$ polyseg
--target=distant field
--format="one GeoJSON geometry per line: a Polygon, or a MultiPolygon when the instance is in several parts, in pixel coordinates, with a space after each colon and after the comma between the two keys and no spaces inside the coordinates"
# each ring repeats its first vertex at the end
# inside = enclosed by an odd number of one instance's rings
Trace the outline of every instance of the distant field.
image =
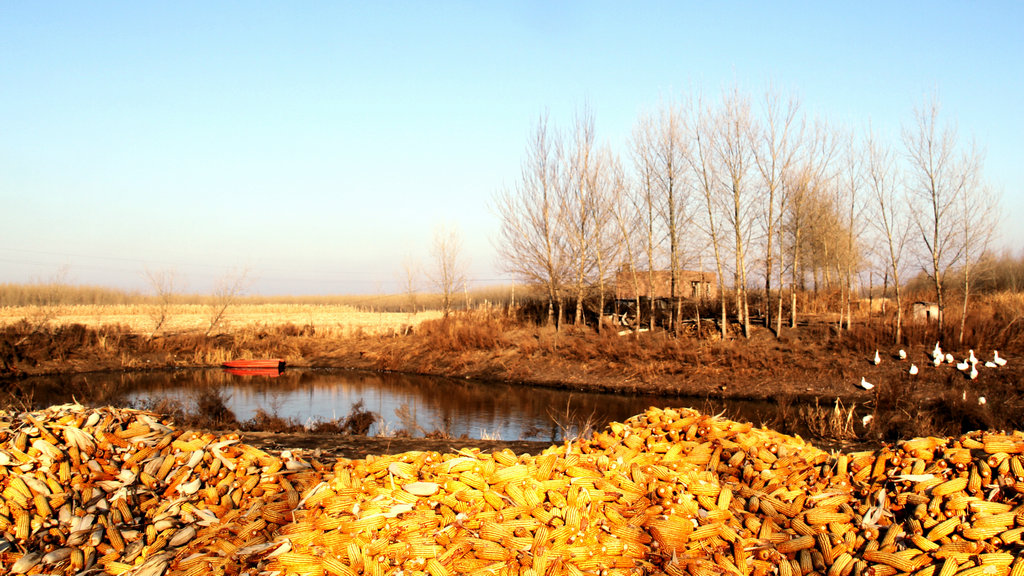
{"type": "MultiPolygon", "coordinates": [[[[311,325],[320,333],[344,335],[360,331],[367,333],[386,333],[400,331],[424,321],[441,317],[441,311],[431,310],[413,313],[397,312],[370,312],[343,305],[297,304],[240,304],[229,307],[214,333],[264,326],[268,327],[291,324],[299,327],[311,325]]],[[[0,308],[0,327],[14,324],[24,319],[36,325],[45,321],[51,324],[81,324],[93,327],[109,325],[126,327],[133,332],[148,333],[154,329],[159,306],[142,304],[125,305],[73,305],[48,308],[35,306],[9,306],[0,308]]],[[[209,305],[183,304],[170,307],[161,332],[175,332],[206,331],[210,325],[213,312],[209,305]]]]}

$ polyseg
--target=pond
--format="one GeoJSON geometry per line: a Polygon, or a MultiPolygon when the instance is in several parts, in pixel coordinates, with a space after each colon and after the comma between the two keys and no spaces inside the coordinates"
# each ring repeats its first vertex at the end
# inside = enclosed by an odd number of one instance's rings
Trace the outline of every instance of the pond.
{"type": "Polygon", "coordinates": [[[359,406],[380,416],[370,435],[392,435],[403,431],[418,437],[437,431],[455,437],[502,440],[559,441],[584,431],[603,428],[610,421],[622,421],[651,407],[690,407],[715,414],[724,410],[727,417],[761,424],[774,419],[775,405],[764,402],[654,396],[629,396],[531,387],[526,385],[389,373],[289,368],[276,377],[238,376],[219,369],[121,373],[102,373],[32,378],[25,382],[34,392],[35,404],[58,404],[76,400],[84,404],[147,407],[161,400],[179,404],[187,411],[195,412],[197,400],[205,394],[217,394],[240,422],[252,419],[258,411],[306,424],[343,418],[359,406]]]}

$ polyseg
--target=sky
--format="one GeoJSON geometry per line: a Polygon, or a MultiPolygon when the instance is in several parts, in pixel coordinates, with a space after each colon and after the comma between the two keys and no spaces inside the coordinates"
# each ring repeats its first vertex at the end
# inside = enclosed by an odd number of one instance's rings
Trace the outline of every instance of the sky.
{"type": "Polygon", "coordinates": [[[976,142],[985,153],[985,177],[1002,198],[998,246],[1018,253],[1024,242],[1024,145],[1024,33],[1024,2],[420,2],[101,2],[7,2],[0,6],[0,283],[63,281],[147,292],[146,272],[171,272],[183,291],[209,293],[220,279],[246,274],[250,294],[279,295],[392,293],[402,291],[406,261],[428,270],[431,244],[438,228],[456,229],[472,286],[507,282],[494,250],[499,224],[491,199],[518,179],[527,140],[545,112],[554,126],[569,126],[577,109],[590,107],[599,139],[623,154],[636,119],[665,100],[737,86],[754,95],[770,86],[799,95],[805,112],[858,130],[869,126],[898,143],[900,129],[931,95],[939,96],[943,118],[956,123],[962,143],[976,142]]]}

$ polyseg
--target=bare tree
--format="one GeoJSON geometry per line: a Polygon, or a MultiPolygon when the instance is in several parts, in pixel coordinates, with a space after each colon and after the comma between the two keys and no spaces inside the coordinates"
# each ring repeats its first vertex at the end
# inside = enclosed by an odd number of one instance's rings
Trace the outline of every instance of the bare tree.
{"type": "Polygon", "coordinates": [[[501,221],[497,251],[504,270],[527,282],[534,282],[545,287],[547,299],[547,324],[555,323],[556,306],[560,326],[562,315],[562,289],[567,261],[561,211],[563,203],[559,196],[561,189],[558,183],[560,175],[561,138],[548,130],[547,116],[542,116],[528,145],[519,180],[513,189],[500,192],[494,202],[501,221]]]}
{"type": "MultiPolygon", "coordinates": [[[[631,147],[638,181],[633,198],[635,211],[639,218],[644,240],[643,251],[646,258],[649,318],[649,330],[654,330],[656,320],[655,307],[655,300],[650,292],[655,285],[654,278],[659,240],[659,233],[656,215],[655,169],[656,164],[651,147],[647,144],[652,138],[655,128],[652,117],[641,117],[633,132],[631,147]]],[[[641,315],[639,306],[640,298],[638,294],[638,322],[641,315]]]]}
{"type": "Polygon", "coordinates": [[[902,265],[904,248],[907,240],[908,225],[905,199],[900,192],[898,171],[891,149],[877,140],[870,130],[866,140],[866,185],[874,206],[873,214],[868,220],[882,236],[885,242],[888,271],[893,281],[896,303],[895,343],[902,341],[903,309],[900,275],[902,265]]]}
{"type": "Polygon", "coordinates": [[[839,327],[842,328],[845,320],[845,328],[850,329],[852,322],[852,298],[854,270],[859,264],[859,253],[857,244],[863,225],[861,216],[863,212],[862,184],[863,178],[862,168],[863,162],[861,150],[851,133],[844,139],[847,144],[844,151],[846,163],[840,183],[836,188],[837,198],[837,209],[845,220],[841,229],[843,233],[838,239],[840,244],[835,249],[837,268],[837,273],[840,278],[840,312],[839,327]]]}
{"type": "Polygon", "coordinates": [[[37,289],[33,291],[35,301],[32,306],[28,308],[28,313],[23,320],[29,328],[13,345],[18,347],[41,330],[55,318],[61,315],[66,304],[65,295],[67,291],[70,268],[70,264],[64,264],[57,269],[53,275],[46,281],[36,280],[37,289]]]}
{"type": "Polygon", "coordinates": [[[833,166],[838,147],[835,133],[825,122],[817,121],[804,139],[802,159],[790,172],[786,179],[786,207],[781,224],[785,237],[789,240],[788,249],[790,256],[790,328],[796,328],[798,309],[797,291],[805,291],[809,258],[807,254],[812,252],[813,243],[809,241],[815,228],[827,232],[827,227],[822,225],[824,215],[819,212],[824,208],[821,198],[835,177],[833,166]]]}
{"type": "Polygon", "coordinates": [[[784,100],[772,90],[765,92],[763,125],[751,135],[754,161],[761,179],[763,188],[767,195],[764,205],[765,265],[765,326],[771,326],[771,286],[774,261],[773,241],[785,200],[783,186],[784,179],[796,158],[800,141],[799,100],[792,96],[784,100]]]}
{"type": "Polygon", "coordinates": [[[992,189],[981,180],[983,159],[980,153],[973,149],[965,154],[962,166],[965,173],[965,182],[960,194],[963,255],[963,304],[958,342],[962,345],[965,331],[974,260],[982,257],[991,242],[998,219],[998,211],[994,209],[997,203],[992,189]]]}
{"type": "MultiPolygon", "coordinates": [[[[613,220],[619,236],[619,270],[628,271],[633,291],[636,316],[636,328],[640,327],[640,314],[641,308],[639,275],[637,266],[642,250],[642,237],[639,233],[641,224],[638,211],[634,209],[633,195],[627,178],[620,162],[616,158],[611,167],[614,191],[611,197],[611,208],[613,220]]],[[[634,330],[634,336],[639,338],[640,330],[634,330]]]]}
{"type": "Polygon", "coordinates": [[[670,317],[670,328],[678,334],[681,327],[681,296],[680,275],[684,260],[682,241],[684,231],[692,219],[692,208],[690,200],[691,188],[686,181],[687,174],[686,161],[688,143],[684,133],[684,123],[680,106],[672,102],[662,104],[657,112],[641,123],[645,129],[640,132],[636,145],[645,149],[641,154],[647,159],[654,211],[660,222],[659,228],[663,231],[668,242],[667,246],[670,276],[670,297],[672,301],[672,309],[670,317]]]}
{"type": "Polygon", "coordinates": [[[699,97],[692,109],[691,122],[687,125],[692,143],[687,160],[694,175],[697,188],[704,201],[706,212],[706,230],[711,242],[719,283],[720,319],[719,327],[723,339],[728,338],[728,323],[723,261],[720,217],[721,207],[718,200],[717,189],[719,177],[715,153],[715,114],[713,110],[703,105],[699,97]]]}
{"type": "Polygon", "coordinates": [[[584,299],[589,280],[595,265],[592,247],[595,242],[597,229],[595,214],[597,202],[597,193],[593,186],[596,182],[594,175],[596,168],[594,119],[589,110],[584,110],[577,115],[571,135],[572,139],[567,156],[567,164],[562,183],[565,191],[560,196],[563,201],[562,213],[564,217],[567,245],[571,263],[572,293],[575,300],[574,325],[584,324],[584,299]]]}
{"type": "Polygon", "coordinates": [[[406,255],[402,263],[402,276],[401,278],[402,288],[410,307],[410,313],[416,313],[418,304],[419,278],[419,267],[412,255],[406,255]]]}
{"type": "Polygon", "coordinates": [[[725,211],[726,221],[731,227],[734,242],[736,303],[745,338],[750,336],[749,302],[747,287],[747,251],[750,228],[750,210],[751,192],[748,181],[752,154],[748,136],[752,131],[749,99],[735,88],[730,92],[725,94],[715,127],[716,133],[714,140],[716,154],[721,165],[721,186],[723,193],[729,197],[729,209],[725,211]]]}
{"type": "Polygon", "coordinates": [[[154,339],[170,318],[173,305],[177,297],[178,289],[176,272],[170,269],[158,270],[145,269],[144,274],[155,299],[155,304],[150,314],[154,326],[149,338],[154,339]]]}
{"type": "Polygon", "coordinates": [[[451,314],[453,296],[457,290],[465,288],[466,283],[465,268],[462,253],[462,240],[456,228],[440,225],[435,229],[431,252],[434,267],[431,278],[435,287],[442,294],[442,305],[443,315],[446,319],[451,314]]]}
{"type": "Polygon", "coordinates": [[[944,281],[948,272],[962,256],[964,251],[962,214],[963,196],[967,187],[971,185],[973,177],[973,163],[957,153],[957,136],[955,128],[939,123],[939,100],[933,97],[926,105],[915,110],[913,126],[904,127],[903,137],[908,163],[908,195],[912,206],[911,213],[927,263],[923,270],[932,283],[935,291],[940,332],[944,324],[945,306],[944,281]]]}
{"type": "Polygon", "coordinates": [[[223,320],[228,308],[235,303],[249,287],[248,269],[241,270],[229,271],[223,276],[217,280],[213,291],[209,314],[210,322],[204,335],[209,335],[223,320]]]}
{"type": "Polygon", "coordinates": [[[616,222],[615,207],[621,202],[625,189],[618,160],[608,148],[602,148],[597,155],[588,179],[590,188],[594,230],[592,248],[598,293],[598,318],[597,331],[601,333],[606,302],[607,281],[623,247],[615,228],[616,222]]]}

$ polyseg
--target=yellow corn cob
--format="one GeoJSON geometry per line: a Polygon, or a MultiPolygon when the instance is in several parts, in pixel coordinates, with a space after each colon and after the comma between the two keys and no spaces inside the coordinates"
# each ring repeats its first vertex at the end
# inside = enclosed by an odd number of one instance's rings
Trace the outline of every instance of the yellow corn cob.
{"type": "Polygon", "coordinates": [[[1003,502],[997,502],[986,500],[973,500],[968,506],[971,511],[975,513],[996,514],[1010,512],[1013,508],[1011,505],[1003,502]]]}
{"type": "Polygon", "coordinates": [[[992,527],[1001,527],[1005,529],[1013,526],[1015,521],[1016,516],[1014,512],[1006,512],[1000,514],[982,515],[978,515],[971,524],[973,528],[982,529],[992,527]]]}
{"type": "Polygon", "coordinates": [[[119,576],[135,568],[133,564],[128,564],[116,561],[112,561],[104,564],[104,571],[108,574],[115,576],[119,576]]]}
{"type": "Polygon", "coordinates": [[[934,542],[941,539],[953,533],[960,524],[961,522],[960,517],[952,517],[937,524],[927,533],[926,538],[934,542]]]}
{"type": "Polygon", "coordinates": [[[848,567],[852,567],[853,559],[849,553],[845,552],[836,557],[834,563],[828,568],[827,576],[841,576],[848,567]]]}
{"type": "Polygon", "coordinates": [[[988,540],[1004,531],[1004,527],[1000,526],[990,526],[984,528],[968,527],[964,528],[961,532],[964,538],[969,540],[982,541],[988,540]]]}
{"type": "Polygon", "coordinates": [[[1009,576],[1024,576],[1024,557],[1016,559],[1010,571],[1009,576]]]}
{"type": "Polygon", "coordinates": [[[324,570],[336,576],[357,576],[358,572],[346,565],[339,559],[330,555],[325,555],[322,559],[322,566],[324,570]]]}
{"type": "Polygon", "coordinates": [[[981,565],[1004,566],[1010,566],[1016,557],[1012,554],[1003,552],[993,552],[991,553],[983,553],[978,555],[978,559],[981,565]]]}
{"type": "Polygon", "coordinates": [[[967,488],[968,478],[964,476],[960,476],[946,481],[934,487],[931,493],[933,497],[943,496],[962,491],[967,488]]]}
{"type": "Polygon", "coordinates": [[[815,547],[816,542],[814,535],[803,535],[786,541],[777,545],[776,548],[780,553],[788,554],[815,547]]]}
{"type": "Polygon", "coordinates": [[[869,562],[873,562],[890,566],[901,572],[911,572],[917,569],[917,565],[914,561],[890,552],[876,551],[866,551],[863,555],[863,559],[869,562]]]}
{"type": "Polygon", "coordinates": [[[15,538],[19,540],[24,540],[28,538],[31,533],[31,517],[29,513],[23,510],[15,516],[15,538]]]}
{"type": "Polygon", "coordinates": [[[499,484],[507,482],[515,482],[524,480],[530,477],[530,472],[528,466],[521,464],[510,466],[505,468],[499,469],[490,477],[490,484],[499,484]]]}
{"type": "Polygon", "coordinates": [[[933,551],[939,549],[940,545],[933,541],[919,534],[915,534],[910,537],[911,542],[919,549],[925,552],[933,551]]]}
{"type": "Polygon", "coordinates": [[[1024,443],[1019,439],[1015,439],[1003,434],[985,434],[982,439],[984,451],[990,454],[1004,452],[1009,454],[1018,453],[1024,450],[1024,443]]]}
{"type": "Polygon", "coordinates": [[[1024,534],[1024,527],[1017,527],[1005,531],[999,534],[1000,539],[1004,545],[1007,545],[1021,542],[1022,538],[1022,534],[1024,534]]]}
{"type": "Polygon", "coordinates": [[[813,508],[805,512],[806,522],[812,526],[834,523],[846,523],[851,520],[851,516],[845,513],[839,512],[833,509],[813,508]]]}
{"type": "Polygon", "coordinates": [[[967,540],[959,540],[943,544],[940,549],[934,552],[934,557],[939,558],[949,558],[961,562],[965,561],[976,553],[977,549],[977,543],[967,540]]]}
{"type": "Polygon", "coordinates": [[[956,576],[996,576],[1001,573],[998,566],[979,565],[974,567],[964,569],[956,573],[956,576]]]}
{"type": "Polygon", "coordinates": [[[938,576],[954,576],[958,569],[959,564],[955,559],[951,558],[946,558],[943,562],[938,576]]]}

